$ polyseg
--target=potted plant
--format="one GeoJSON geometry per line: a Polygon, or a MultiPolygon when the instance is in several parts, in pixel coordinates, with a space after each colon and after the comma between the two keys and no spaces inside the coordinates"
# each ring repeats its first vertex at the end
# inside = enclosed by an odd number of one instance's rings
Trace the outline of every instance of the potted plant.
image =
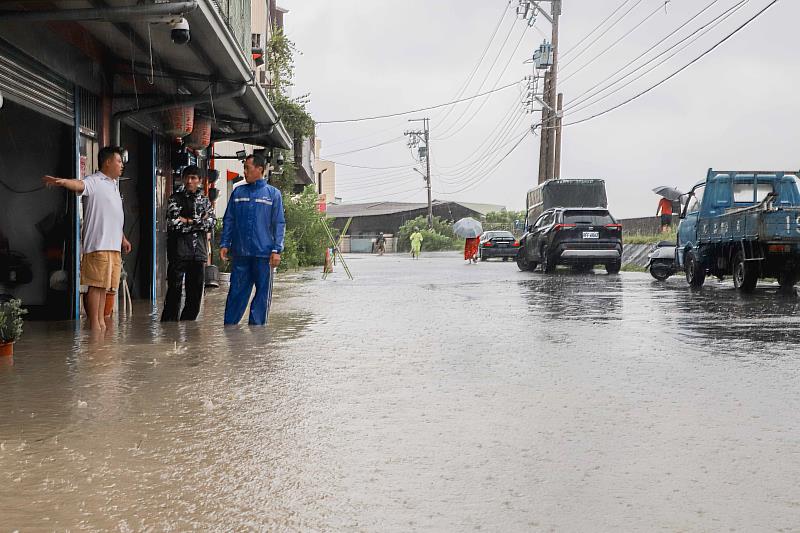
{"type": "Polygon", "coordinates": [[[13,355],[13,344],[21,337],[23,328],[23,323],[22,316],[28,312],[21,305],[21,301],[16,299],[12,299],[7,302],[0,303],[0,356],[8,356],[13,355]]]}

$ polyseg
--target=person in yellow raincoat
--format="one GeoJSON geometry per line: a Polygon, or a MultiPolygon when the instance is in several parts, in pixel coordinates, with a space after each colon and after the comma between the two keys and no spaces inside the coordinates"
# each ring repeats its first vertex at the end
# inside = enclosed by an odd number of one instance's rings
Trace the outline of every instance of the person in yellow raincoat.
{"type": "Polygon", "coordinates": [[[420,254],[421,248],[421,244],[423,240],[423,236],[420,232],[418,227],[414,227],[414,231],[410,237],[412,258],[418,259],[420,254]]]}

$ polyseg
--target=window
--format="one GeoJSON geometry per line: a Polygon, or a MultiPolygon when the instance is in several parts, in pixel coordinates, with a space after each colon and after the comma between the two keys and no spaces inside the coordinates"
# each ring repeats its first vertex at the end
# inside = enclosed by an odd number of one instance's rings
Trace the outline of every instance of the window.
{"type": "Polygon", "coordinates": [[[254,48],[260,49],[261,47],[261,34],[259,33],[255,33],[251,34],[251,47],[254,48]]]}
{"type": "Polygon", "coordinates": [[[601,225],[612,224],[615,222],[608,212],[604,211],[568,211],[564,213],[563,222],[567,224],[592,225],[600,226],[601,225]]]}
{"type": "Polygon", "coordinates": [[[702,203],[703,195],[705,188],[701,186],[695,189],[691,195],[688,201],[688,206],[686,212],[688,214],[698,212],[702,203]]]}
{"type": "Polygon", "coordinates": [[[733,199],[735,203],[753,203],[754,199],[754,189],[753,182],[745,182],[735,181],[732,186],[733,194],[733,199]]]}
{"type": "Polygon", "coordinates": [[[760,202],[764,200],[768,194],[772,193],[774,189],[772,183],[756,183],[756,196],[755,201],[760,202]]]}

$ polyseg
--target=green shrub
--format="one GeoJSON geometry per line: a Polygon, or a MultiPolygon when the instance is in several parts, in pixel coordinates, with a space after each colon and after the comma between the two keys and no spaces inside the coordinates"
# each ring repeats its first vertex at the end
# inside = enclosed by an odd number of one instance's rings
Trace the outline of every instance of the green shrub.
{"type": "Polygon", "coordinates": [[[673,231],[666,233],[652,234],[648,235],[630,234],[626,234],[623,227],[623,244],[652,244],[664,241],[676,242],[677,232],[673,231]]]}
{"type": "MultiPolygon", "coordinates": [[[[307,186],[300,195],[284,195],[284,206],[286,222],[286,229],[284,249],[281,255],[281,270],[320,265],[324,263],[325,250],[329,243],[322,221],[324,215],[318,211],[317,202],[317,196],[314,186],[307,186]]],[[[214,238],[212,240],[212,262],[222,272],[230,272],[230,262],[221,260],[219,256],[219,244],[222,232],[222,218],[217,221],[214,238]]]]}
{"type": "Polygon", "coordinates": [[[418,227],[423,237],[422,248],[423,251],[453,250],[463,246],[464,240],[454,235],[451,223],[438,217],[433,217],[433,230],[427,229],[427,217],[421,216],[404,223],[400,228],[397,235],[398,239],[397,243],[398,251],[410,251],[410,236],[414,231],[414,227],[418,227]]]}
{"type": "Polygon", "coordinates": [[[291,196],[284,202],[287,227],[284,252],[282,256],[282,268],[294,268],[323,265],[325,256],[325,249],[330,245],[329,240],[323,224],[323,214],[319,212],[317,204],[318,197],[314,185],[308,185],[301,194],[291,196]]]}

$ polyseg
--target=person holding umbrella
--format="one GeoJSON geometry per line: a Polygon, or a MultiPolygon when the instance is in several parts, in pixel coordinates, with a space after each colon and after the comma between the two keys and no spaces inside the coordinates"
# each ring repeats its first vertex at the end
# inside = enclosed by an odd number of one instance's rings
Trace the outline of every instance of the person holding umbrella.
{"type": "Polygon", "coordinates": [[[673,207],[673,203],[679,200],[683,193],[677,189],[672,187],[661,186],[653,189],[654,192],[662,197],[658,204],[656,215],[660,217],[661,233],[668,233],[672,223],[673,207]]]}
{"type": "Polygon", "coordinates": [[[479,239],[482,232],[482,226],[480,222],[469,217],[461,219],[454,224],[453,229],[454,233],[458,236],[465,238],[464,257],[467,265],[471,262],[477,263],[477,256],[479,244],[479,239]]]}
{"type": "Polygon", "coordinates": [[[480,235],[479,236],[465,239],[464,258],[467,264],[473,263],[477,263],[477,257],[479,245],[480,235]]]}

